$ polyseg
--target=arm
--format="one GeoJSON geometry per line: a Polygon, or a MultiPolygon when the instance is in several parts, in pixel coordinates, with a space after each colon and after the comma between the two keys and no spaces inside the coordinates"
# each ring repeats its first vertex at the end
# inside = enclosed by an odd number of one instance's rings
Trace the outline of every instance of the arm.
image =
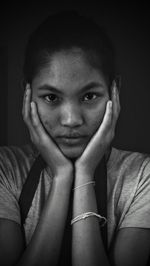
{"type": "Polygon", "coordinates": [[[61,152],[46,132],[39,118],[36,105],[34,103],[30,106],[31,90],[28,89],[24,98],[23,114],[24,120],[28,127],[32,141],[38,149],[46,162],[48,171],[50,172],[53,177],[53,183],[43,210],[38,224],[31,240],[27,248],[24,251],[23,238],[19,225],[9,221],[5,227],[5,232],[6,238],[2,237],[4,225],[4,219],[0,226],[0,248],[0,263],[3,262],[3,265],[14,265],[15,262],[17,266],[24,265],[37,265],[44,266],[49,265],[56,266],[59,258],[60,249],[65,226],[68,209],[73,178],[73,168],[71,163],[61,152]],[[7,247],[6,242],[9,241],[10,245],[7,247]],[[9,231],[9,235],[7,235],[7,228],[9,231]]]}
{"type": "MultiPolygon", "coordinates": [[[[150,230],[142,228],[123,228],[118,231],[115,238],[110,250],[109,254],[106,254],[104,249],[100,231],[97,218],[95,217],[90,217],[88,218],[77,222],[73,224],[73,265],[98,265],[129,266],[146,266],[148,261],[150,258],[150,230]]],[[[95,193],[94,189],[92,185],[89,185],[82,188],[80,188],[74,191],[74,217],[81,213],[87,212],[88,211],[97,212],[95,193]]],[[[78,175],[80,182],[77,183],[81,185],[81,182],[86,183],[82,178],[82,175],[78,175]]]]}
{"type": "Polygon", "coordinates": [[[20,226],[16,223],[5,219],[1,219],[0,224],[0,264],[3,265],[38,265],[57,265],[64,230],[68,208],[69,199],[72,182],[72,176],[70,172],[64,176],[58,177],[53,181],[52,188],[45,205],[40,219],[33,236],[29,244],[25,250],[22,232],[20,226]]]}
{"type": "Polygon", "coordinates": [[[144,266],[149,265],[147,263],[150,258],[150,231],[149,229],[139,228],[133,228],[127,227],[129,228],[123,228],[118,231],[115,239],[110,250],[110,258],[112,265],[119,266],[144,266]]]}
{"type": "MultiPolygon", "coordinates": [[[[112,102],[108,102],[106,107],[106,111],[102,123],[97,131],[90,141],[80,158],[76,161],[75,166],[75,187],[79,186],[93,180],[96,167],[106,152],[112,140],[114,134],[115,126],[119,113],[120,108],[118,95],[115,86],[112,92],[112,102]],[[111,107],[113,102],[113,108],[111,107]]],[[[73,266],[80,265],[91,266],[110,265],[106,254],[104,248],[102,240],[101,233],[99,225],[99,221],[97,217],[89,217],[84,220],[81,220],[73,224],[73,241],[72,246],[73,262],[73,266]]],[[[93,212],[97,213],[97,208],[96,197],[94,189],[92,185],[86,185],[88,186],[81,187],[74,190],[73,213],[73,218],[80,214],[87,212],[93,212]]]]}
{"type": "MultiPolygon", "coordinates": [[[[104,265],[123,266],[147,266],[148,257],[150,257],[150,230],[141,228],[122,228],[117,232],[109,254],[106,254],[103,245],[101,237],[101,233],[98,225],[98,221],[96,217],[90,217],[83,220],[81,220],[73,224],[73,241],[72,245],[73,261],[73,266],[80,265],[92,266],[98,265],[106,266],[104,265]]],[[[111,110],[107,107],[103,122],[96,134],[90,142],[81,156],[76,163],[75,186],[79,186],[93,180],[94,174],[93,174],[97,164],[97,158],[102,158],[102,155],[109,142],[107,139],[111,139],[113,132],[109,133],[110,129],[114,130],[114,128],[117,118],[119,111],[119,100],[118,95],[112,95],[113,109],[113,113],[111,118],[111,110]]],[[[88,185],[74,190],[73,214],[73,218],[80,214],[88,211],[97,212],[97,209],[95,193],[92,185],[88,185]]]]}
{"type": "Polygon", "coordinates": [[[68,174],[55,177],[53,182],[51,191],[49,195],[38,224],[36,228],[35,232],[29,245],[23,254],[20,261],[19,261],[18,265],[57,265],[57,261],[59,257],[60,249],[64,231],[67,214],[70,195],[70,191],[72,186],[72,176],[70,172],[68,174]]]}
{"type": "MultiPolygon", "coordinates": [[[[73,244],[72,248],[73,260],[73,265],[98,266],[103,265],[109,265],[108,260],[106,256],[103,244],[99,225],[99,221],[97,217],[89,217],[84,220],[80,220],[72,225],[73,229],[73,244]]],[[[94,187],[90,184],[75,190],[74,191],[73,218],[83,213],[91,211],[92,212],[98,213],[94,187]]],[[[75,187],[80,186],[78,185],[84,184],[92,179],[87,176],[85,176],[81,173],[76,173],[75,187]]]]}
{"type": "Polygon", "coordinates": [[[150,265],[150,264],[146,264],[149,256],[149,260],[150,258],[150,206],[149,202],[150,198],[150,162],[148,157],[142,164],[140,174],[140,182],[139,182],[131,204],[129,209],[120,225],[120,226],[116,232],[113,243],[111,244],[110,251],[110,255],[113,265],[120,265],[120,264],[129,266],[130,265],[136,265],[141,266],[150,265]]]}
{"type": "MultiPolygon", "coordinates": [[[[73,262],[73,266],[79,265],[92,266],[109,265],[108,259],[105,253],[100,230],[99,225],[99,221],[97,217],[91,217],[81,220],[73,224],[73,241],[72,246],[73,262]]],[[[76,161],[75,168],[75,187],[79,186],[88,182],[93,181],[96,167],[106,151],[112,139],[113,133],[111,123],[112,125],[112,105],[108,101],[105,114],[103,121],[98,130],[89,143],[80,158],[76,161]]],[[[93,212],[97,213],[97,208],[96,197],[94,189],[92,185],[88,185],[81,188],[81,187],[74,190],[73,213],[73,218],[80,214],[87,212],[93,212]]],[[[119,112],[118,110],[115,110],[117,116],[119,112]]]]}

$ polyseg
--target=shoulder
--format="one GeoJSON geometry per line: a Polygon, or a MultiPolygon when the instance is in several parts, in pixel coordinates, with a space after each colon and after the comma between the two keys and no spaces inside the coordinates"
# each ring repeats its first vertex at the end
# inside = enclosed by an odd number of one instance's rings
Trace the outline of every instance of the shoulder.
{"type": "Polygon", "coordinates": [[[145,171],[150,173],[150,154],[143,153],[132,151],[127,151],[119,149],[117,149],[113,147],[112,149],[108,163],[108,170],[124,174],[129,175],[130,175],[130,179],[132,174],[133,178],[136,174],[137,177],[137,174],[145,174],[145,171]]]}
{"type": "Polygon", "coordinates": [[[20,147],[18,146],[6,146],[0,147],[0,177],[1,183],[3,179],[12,181],[12,179],[13,179],[15,183],[20,176],[23,182],[29,170],[37,155],[35,152],[35,151],[31,145],[27,144],[20,147]]]}
{"type": "Polygon", "coordinates": [[[126,212],[133,203],[138,202],[142,203],[146,201],[150,196],[150,155],[138,152],[124,151],[113,148],[108,162],[108,187],[109,195],[111,199],[117,207],[118,213],[126,212]]]}
{"type": "Polygon", "coordinates": [[[31,159],[29,158],[35,158],[38,154],[38,153],[34,148],[32,145],[28,144],[21,146],[1,146],[0,149],[0,162],[2,162],[6,164],[13,162],[13,163],[22,161],[26,160],[27,161],[31,159]]]}
{"type": "Polygon", "coordinates": [[[13,160],[14,158],[18,159],[16,158],[28,157],[29,155],[34,156],[35,152],[34,147],[29,144],[24,144],[26,145],[18,146],[0,146],[0,159],[1,161],[4,157],[6,160],[6,158],[11,160],[11,159],[13,160]]]}
{"type": "Polygon", "coordinates": [[[126,151],[115,149],[113,149],[111,156],[114,154],[114,158],[110,158],[112,164],[109,170],[109,185],[111,188],[110,190],[113,196],[111,196],[116,207],[116,214],[121,218],[118,218],[119,222],[118,223],[120,227],[127,227],[125,226],[149,228],[149,224],[148,224],[150,212],[149,197],[150,199],[150,156],[147,154],[136,152],[126,151]],[[145,216],[145,220],[143,222],[143,215],[145,216]]]}

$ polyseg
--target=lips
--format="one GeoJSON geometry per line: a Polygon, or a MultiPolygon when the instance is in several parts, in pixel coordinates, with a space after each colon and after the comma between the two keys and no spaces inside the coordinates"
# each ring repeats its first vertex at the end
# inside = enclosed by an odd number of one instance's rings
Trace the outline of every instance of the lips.
{"type": "Polygon", "coordinates": [[[71,145],[78,145],[82,144],[85,140],[85,136],[78,135],[78,136],[74,134],[73,136],[67,135],[57,137],[58,142],[62,144],[71,145]]]}

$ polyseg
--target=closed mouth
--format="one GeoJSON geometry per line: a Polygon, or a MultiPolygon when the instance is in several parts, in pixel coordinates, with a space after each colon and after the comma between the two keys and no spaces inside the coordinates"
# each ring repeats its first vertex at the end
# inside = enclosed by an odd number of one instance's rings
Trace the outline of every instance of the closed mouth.
{"type": "Polygon", "coordinates": [[[74,137],[68,136],[60,136],[62,137],[58,137],[58,141],[61,143],[68,144],[68,145],[79,144],[83,143],[83,142],[85,138],[85,136],[77,136],[79,137],[75,136],[74,137]]]}
{"type": "Polygon", "coordinates": [[[86,136],[84,135],[82,135],[78,133],[72,133],[70,134],[66,134],[58,136],[58,138],[72,138],[70,139],[75,138],[81,138],[86,136]]]}

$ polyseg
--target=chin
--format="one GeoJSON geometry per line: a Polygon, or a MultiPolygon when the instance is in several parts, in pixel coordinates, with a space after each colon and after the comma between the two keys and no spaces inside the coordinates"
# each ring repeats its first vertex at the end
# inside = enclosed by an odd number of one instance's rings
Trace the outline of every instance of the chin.
{"type": "Polygon", "coordinates": [[[61,146],[60,148],[63,154],[69,159],[75,159],[79,158],[82,154],[84,150],[85,147],[81,146],[77,147],[70,147],[72,146],[68,147],[63,147],[61,146]]]}

